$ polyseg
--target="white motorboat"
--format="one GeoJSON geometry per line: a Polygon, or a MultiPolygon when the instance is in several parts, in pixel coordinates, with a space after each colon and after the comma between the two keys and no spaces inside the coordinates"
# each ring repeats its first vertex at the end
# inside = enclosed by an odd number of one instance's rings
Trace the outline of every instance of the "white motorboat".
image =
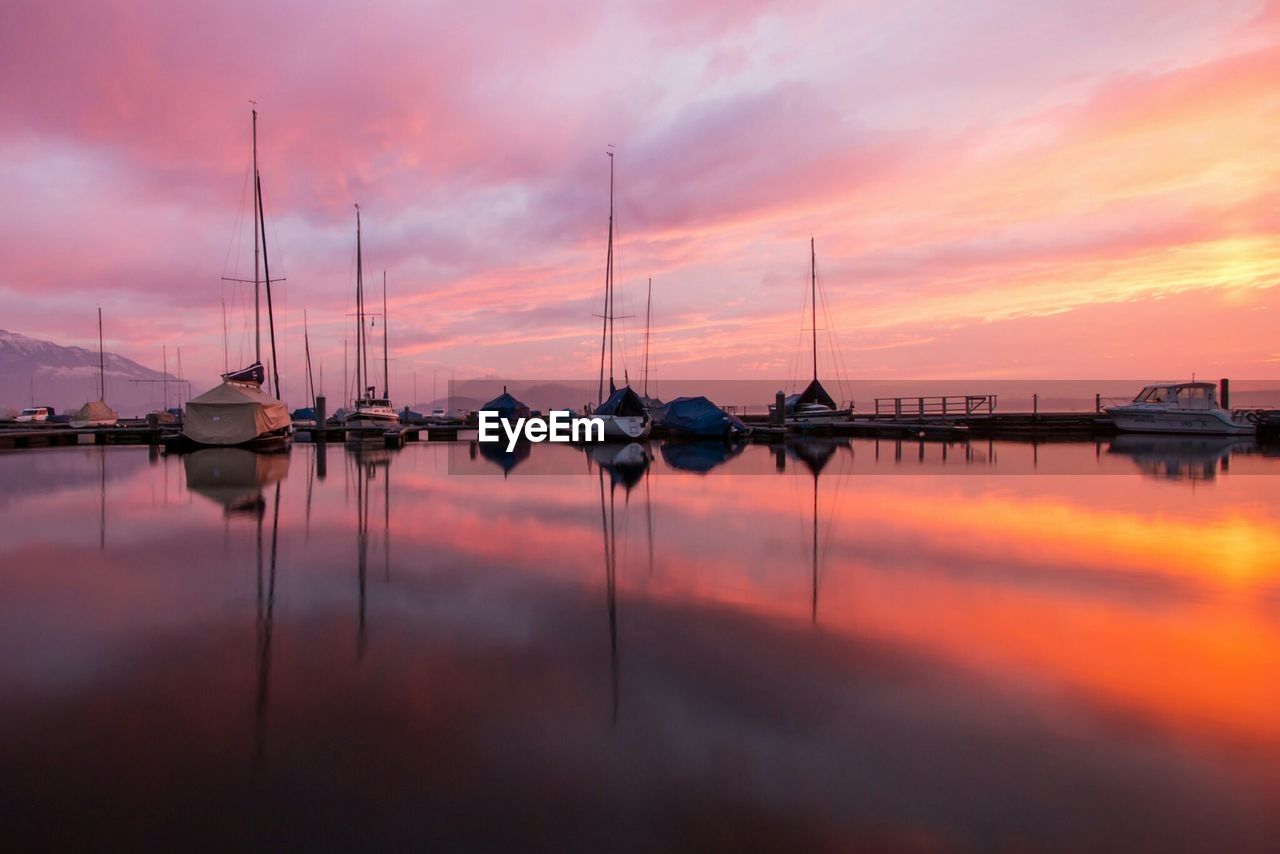
{"type": "Polygon", "coordinates": [[[1105,409],[1119,430],[1127,432],[1234,435],[1251,435],[1256,433],[1257,425],[1252,413],[1227,411],[1218,404],[1215,384],[1206,382],[1172,382],[1147,385],[1130,403],[1105,409]]]}

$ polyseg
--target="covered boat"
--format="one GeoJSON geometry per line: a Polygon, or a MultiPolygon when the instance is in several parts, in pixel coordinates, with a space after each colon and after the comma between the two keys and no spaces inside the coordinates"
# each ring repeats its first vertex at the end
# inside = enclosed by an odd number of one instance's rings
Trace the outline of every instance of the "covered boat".
{"type": "Polygon", "coordinates": [[[527,418],[531,414],[528,406],[510,394],[505,386],[502,394],[477,409],[481,411],[495,411],[500,418],[507,419],[527,418]]]}
{"type": "Polygon", "coordinates": [[[704,396],[680,397],[668,402],[662,410],[660,424],[674,435],[711,438],[749,433],[749,428],[738,418],[726,412],[704,396]]]}
{"type": "Polygon", "coordinates": [[[604,439],[609,440],[631,440],[647,437],[651,428],[651,418],[639,395],[628,386],[623,386],[615,391],[591,413],[592,417],[600,418],[604,424],[604,439]]]}
{"type": "Polygon", "coordinates": [[[285,445],[292,422],[289,412],[283,403],[266,393],[257,384],[226,381],[189,401],[183,425],[182,436],[193,444],[205,446],[248,446],[266,448],[285,445]]]}
{"type": "Polygon", "coordinates": [[[112,426],[118,423],[118,414],[107,404],[101,400],[87,402],[75,413],[71,417],[71,426],[76,428],[112,426]]]}

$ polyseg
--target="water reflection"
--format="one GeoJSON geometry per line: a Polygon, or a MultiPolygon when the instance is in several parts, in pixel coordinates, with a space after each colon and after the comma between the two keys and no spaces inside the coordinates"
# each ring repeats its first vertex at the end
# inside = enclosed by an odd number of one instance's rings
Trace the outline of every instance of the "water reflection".
{"type": "Polygon", "coordinates": [[[324,449],[299,444],[284,461],[196,456],[149,461],[145,449],[71,449],[0,458],[0,471],[47,467],[59,486],[10,500],[0,520],[0,681],[0,782],[19,821],[9,838],[66,844],[107,835],[133,843],[229,848],[276,838],[304,847],[363,845],[573,850],[777,847],[796,849],[1049,847],[1266,850],[1280,829],[1280,495],[1273,487],[1280,460],[1249,446],[1132,448],[1131,443],[1024,444],[814,440],[740,449],[702,474],[641,443],[606,450],[535,446],[510,478],[466,476],[495,466],[463,443],[324,449]],[[1212,452],[1216,474],[1192,491],[1134,463],[1144,453],[1186,458],[1212,452]]]}
{"type": "Polygon", "coordinates": [[[1206,436],[1168,436],[1131,434],[1118,436],[1111,440],[1107,453],[1119,455],[1132,459],[1140,471],[1151,477],[1172,480],[1214,480],[1220,472],[1229,472],[1232,455],[1258,454],[1258,445],[1253,438],[1206,436]]]}

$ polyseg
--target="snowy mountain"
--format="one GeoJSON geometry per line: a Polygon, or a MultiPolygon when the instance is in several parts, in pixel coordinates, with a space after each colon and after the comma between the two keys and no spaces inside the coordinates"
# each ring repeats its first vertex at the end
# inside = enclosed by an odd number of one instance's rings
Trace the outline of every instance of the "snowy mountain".
{"type": "MultiPolygon", "coordinates": [[[[34,405],[53,406],[59,413],[79,408],[85,401],[97,398],[99,360],[97,351],[79,347],[67,347],[0,329],[0,409],[11,407],[16,409],[31,405],[34,386],[34,405]]],[[[141,415],[161,407],[164,395],[164,387],[162,382],[132,382],[133,380],[160,381],[165,375],[109,351],[105,355],[106,401],[123,416],[141,415]]],[[[171,406],[177,396],[177,385],[167,388],[171,406]]]]}

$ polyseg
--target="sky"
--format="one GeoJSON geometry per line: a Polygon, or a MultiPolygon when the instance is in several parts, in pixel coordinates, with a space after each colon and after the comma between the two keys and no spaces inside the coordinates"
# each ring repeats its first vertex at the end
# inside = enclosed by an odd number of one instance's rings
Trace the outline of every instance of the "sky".
{"type": "Polygon", "coordinates": [[[107,348],[152,366],[181,346],[185,373],[198,383],[252,358],[252,290],[221,279],[253,277],[248,188],[252,99],[256,104],[270,258],[285,392],[301,397],[304,309],[316,371],[323,361],[326,392],[340,396],[344,339],[354,339],[355,203],[361,208],[367,277],[377,303],[386,270],[393,398],[457,375],[581,380],[597,375],[609,209],[609,145],[615,147],[617,313],[617,374],[640,374],[648,278],[652,277],[651,365],[654,378],[792,377],[807,370],[805,305],[813,237],[820,285],[820,373],[855,378],[1280,378],[1280,85],[1280,5],[1255,2],[936,2],[362,3],[23,2],[0,0],[0,258],[0,327],[65,344],[95,345],[96,305],[104,308],[107,348]]]}

